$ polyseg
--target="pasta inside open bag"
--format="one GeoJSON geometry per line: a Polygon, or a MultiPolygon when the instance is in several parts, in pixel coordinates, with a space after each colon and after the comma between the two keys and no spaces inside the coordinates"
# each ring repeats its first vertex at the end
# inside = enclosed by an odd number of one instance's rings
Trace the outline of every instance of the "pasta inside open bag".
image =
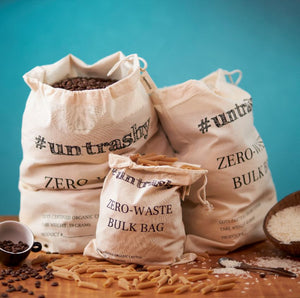
{"type": "Polygon", "coordinates": [[[188,199],[189,187],[198,180],[199,189],[197,193],[199,201],[205,201],[206,170],[196,165],[179,162],[174,158],[169,158],[163,155],[148,154],[143,156],[136,154],[129,156],[110,154],[109,159],[110,171],[104,182],[100,200],[100,210],[96,233],[96,239],[92,240],[85,248],[84,254],[98,258],[104,258],[117,263],[158,264],[170,264],[188,262],[194,260],[196,255],[192,253],[184,254],[185,232],[182,217],[181,200],[188,199]]]}

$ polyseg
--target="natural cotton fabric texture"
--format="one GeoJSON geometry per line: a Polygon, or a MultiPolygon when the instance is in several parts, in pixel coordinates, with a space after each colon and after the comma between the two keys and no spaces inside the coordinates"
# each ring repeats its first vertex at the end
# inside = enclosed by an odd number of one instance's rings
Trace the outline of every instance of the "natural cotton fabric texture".
{"type": "MultiPolygon", "coordinates": [[[[265,238],[262,228],[262,223],[265,215],[272,205],[276,203],[276,194],[270,171],[268,167],[268,159],[265,147],[262,140],[253,123],[252,98],[248,93],[234,84],[227,82],[227,77],[232,80],[233,73],[220,69],[200,80],[190,80],[181,84],[156,90],[152,98],[162,124],[172,146],[177,153],[177,157],[188,162],[200,164],[208,170],[207,199],[214,208],[213,212],[207,212],[207,208],[190,200],[183,202],[183,217],[187,235],[186,250],[195,252],[204,251],[211,253],[225,253],[246,244],[261,240],[265,238]]],[[[193,187],[191,194],[193,197],[193,187]]]]}
{"type": "Polygon", "coordinates": [[[185,232],[182,220],[181,200],[185,194],[185,190],[196,181],[201,181],[201,186],[198,190],[198,200],[205,200],[203,196],[205,187],[207,170],[202,169],[194,170],[179,168],[183,163],[177,162],[172,166],[167,165],[161,166],[150,166],[138,165],[128,157],[110,153],[109,162],[111,169],[105,180],[100,201],[100,213],[95,240],[90,242],[84,251],[86,255],[102,257],[114,262],[125,263],[152,264],[172,264],[176,262],[187,262],[192,260],[197,256],[193,254],[184,255],[185,232]]]}
{"type": "Polygon", "coordinates": [[[165,136],[159,126],[157,116],[148,95],[140,81],[140,70],[139,57],[134,54],[128,58],[119,51],[89,66],[71,54],[53,64],[36,67],[24,75],[24,79],[31,89],[23,116],[22,137],[23,158],[20,168],[20,177],[19,186],[21,194],[20,219],[31,228],[37,240],[41,242],[46,251],[65,253],[82,252],[89,240],[95,237],[99,206],[99,196],[104,179],[109,170],[107,161],[109,152],[125,153],[146,152],[154,149],[170,154],[170,148],[165,136]],[[96,77],[107,79],[107,73],[117,64],[110,79],[119,81],[103,89],[72,91],[51,87],[52,84],[65,78],[80,77],[96,77]]]}

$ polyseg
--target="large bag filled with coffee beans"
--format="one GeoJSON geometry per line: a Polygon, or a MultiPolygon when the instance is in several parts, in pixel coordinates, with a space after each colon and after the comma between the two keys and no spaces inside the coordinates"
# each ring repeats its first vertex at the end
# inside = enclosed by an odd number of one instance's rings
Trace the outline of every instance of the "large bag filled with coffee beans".
{"type": "Polygon", "coordinates": [[[95,235],[99,206],[99,196],[104,179],[109,170],[108,163],[108,153],[113,152],[120,154],[139,152],[157,151],[170,154],[171,150],[166,138],[159,126],[158,119],[148,94],[141,80],[147,64],[140,68],[140,60],[147,63],[135,54],[125,57],[120,51],[89,66],[70,54],[54,64],[36,67],[24,75],[24,79],[31,89],[23,116],[22,137],[23,158],[20,168],[19,188],[21,193],[20,220],[31,228],[37,240],[43,244],[44,251],[69,253],[82,252],[85,246],[95,235]]]}
{"type": "MultiPolygon", "coordinates": [[[[190,80],[178,85],[156,90],[153,94],[152,98],[159,115],[160,120],[173,148],[177,153],[178,158],[188,162],[200,164],[208,170],[207,199],[214,207],[214,212],[207,212],[206,208],[201,205],[190,200],[183,201],[183,218],[187,234],[186,251],[207,251],[211,253],[225,253],[241,246],[261,240],[265,237],[262,228],[263,219],[266,213],[276,201],[276,194],[268,164],[268,158],[264,144],[253,123],[252,100],[250,94],[237,86],[241,77],[241,71],[230,72],[220,69],[200,80],[190,80]],[[238,73],[239,77],[233,82],[234,73],[238,73]]],[[[193,195],[193,186],[190,194],[193,195]]]]}
{"type": "Polygon", "coordinates": [[[154,264],[168,264],[188,262],[194,260],[196,255],[192,253],[184,254],[185,232],[182,217],[181,201],[186,199],[190,185],[198,181],[197,199],[205,202],[205,188],[207,171],[199,166],[166,159],[160,155],[151,155],[141,156],[137,154],[129,157],[122,155],[110,154],[109,159],[110,171],[105,180],[102,193],[101,193],[99,218],[97,227],[96,238],[89,243],[85,249],[84,254],[90,256],[107,259],[114,262],[121,263],[154,264]]]}

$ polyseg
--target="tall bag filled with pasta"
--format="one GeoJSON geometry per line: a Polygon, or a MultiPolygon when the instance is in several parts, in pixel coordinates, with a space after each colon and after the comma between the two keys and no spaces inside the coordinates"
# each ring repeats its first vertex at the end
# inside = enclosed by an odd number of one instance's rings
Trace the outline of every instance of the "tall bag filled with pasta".
{"type": "Polygon", "coordinates": [[[85,249],[84,254],[100,258],[104,258],[117,263],[158,264],[169,264],[192,261],[196,256],[195,254],[184,254],[185,234],[184,225],[182,219],[181,200],[188,200],[188,190],[192,184],[198,181],[197,200],[205,200],[206,170],[195,165],[191,165],[176,161],[171,158],[166,159],[160,155],[129,156],[110,154],[109,163],[111,169],[105,180],[100,200],[100,214],[97,226],[96,238],[90,242],[85,249]]]}
{"type": "Polygon", "coordinates": [[[85,246],[95,235],[99,206],[99,197],[104,179],[109,170],[108,163],[108,153],[113,152],[120,154],[157,150],[170,153],[170,148],[166,138],[159,126],[158,119],[148,94],[141,81],[146,65],[140,67],[140,60],[146,62],[135,54],[126,56],[118,52],[100,60],[92,65],[88,65],[71,54],[53,64],[36,67],[24,75],[24,79],[31,89],[23,116],[22,131],[22,140],[23,158],[20,168],[19,188],[21,193],[20,220],[30,227],[38,241],[42,243],[44,250],[52,252],[69,253],[82,252],[85,246]],[[75,80],[83,77],[88,79],[100,78],[106,81],[111,80],[109,86],[99,89],[68,90],[57,86],[58,82],[73,78],[75,80]]]}
{"type": "MultiPolygon", "coordinates": [[[[152,95],[152,99],[164,129],[179,159],[194,163],[200,164],[208,170],[207,199],[213,206],[215,212],[207,212],[207,208],[190,200],[183,202],[183,217],[187,235],[186,250],[195,252],[202,251],[207,251],[211,253],[222,253],[231,251],[241,246],[261,240],[265,237],[262,228],[263,219],[266,213],[276,201],[276,193],[268,163],[268,159],[265,146],[253,123],[252,100],[250,94],[236,85],[242,76],[240,71],[229,72],[225,70],[219,69],[201,80],[190,80],[181,84],[156,90],[152,95]],[[231,80],[234,73],[238,73],[239,77],[235,83],[231,80]],[[232,82],[226,81],[228,77],[232,82]]],[[[192,187],[191,196],[194,192],[192,187]]]]}

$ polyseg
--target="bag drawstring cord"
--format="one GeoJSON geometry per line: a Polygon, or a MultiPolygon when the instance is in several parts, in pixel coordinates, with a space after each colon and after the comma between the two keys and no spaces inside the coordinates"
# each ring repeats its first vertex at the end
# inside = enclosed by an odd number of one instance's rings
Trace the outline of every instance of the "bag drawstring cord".
{"type": "Polygon", "coordinates": [[[107,74],[108,77],[112,75],[120,66],[123,62],[127,61],[131,62],[136,58],[143,63],[143,67],[140,67],[140,71],[143,72],[146,70],[148,65],[147,64],[146,60],[140,57],[135,54],[131,54],[131,55],[126,56],[122,58],[111,68],[107,74]]]}
{"type": "Polygon", "coordinates": [[[201,188],[197,190],[197,196],[202,205],[209,211],[212,211],[214,208],[212,204],[208,201],[207,201],[206,197],[206,193],[207,177],[208,176],[204,175],[204,182],[201,188]]]}
{"type": "Polygon", "coordinates": [[[235,85],[238,85],[240,82],[242,78],[242,71],[237,69],[238,70],[234,70],[230,72],[227,72],[224,74],[228,76],[231,83],[235,85]],[[236,81],[234,83],[232,76],[232,75],[236,73],[240,74],[239,75],[236,81]]]}

